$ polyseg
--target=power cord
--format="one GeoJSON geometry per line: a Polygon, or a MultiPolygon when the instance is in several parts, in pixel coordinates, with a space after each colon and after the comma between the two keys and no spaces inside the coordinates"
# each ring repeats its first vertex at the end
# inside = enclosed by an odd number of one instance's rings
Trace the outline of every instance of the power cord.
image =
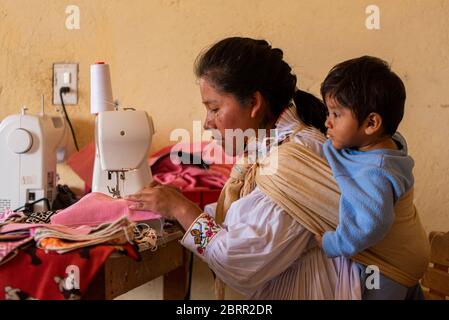
{"type": "Polygon", "coordinates": [[[70,87],[61,87],[59,91],[60,98],[62,106],[63,111],[66,119],[69,125],[76,150],[79,151],[79,149],[75,134],[70,120],[66,111],[65,104],[63,98],[63,94],[70,92],[70,87]]]}
{"type": "Polygon", "coordinates": [[[39,199],[30,203],[26,203],[25,205],[15,209],[13,212],[17,212],[23,209],[24,209],[24,212],[33,212],[34,210],[34,205],[40,202],[44,201],[47,207],[47,210],[51,210],[50,203],[48,199],[46,198],[42,198],[40,199],[39,199]]]}

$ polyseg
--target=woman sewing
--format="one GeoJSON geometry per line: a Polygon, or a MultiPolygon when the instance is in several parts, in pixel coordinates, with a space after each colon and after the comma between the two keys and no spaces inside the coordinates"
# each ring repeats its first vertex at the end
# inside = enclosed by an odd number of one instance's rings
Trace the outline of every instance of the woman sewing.
{"type": "MultiPolygon", "coordinates": [[[[340,257],[328,259],[317,243],[313,234],[320,234],[335,227],[338,222],[338,208],[339,192],[322,154],[324,123],[326,119],[326,108],[318,99],[297,89],[297,79],[291,68],[283,59],[283,51],[271,47],[266,41],[246,38],[227,38],[217,43],[199,57],[195,65],[202,99],[207,111],[204,128],[218,133],[224,149],[236,153],[238,148],[226,148],[231,142],[224,131],[231,129],[264,129],[269,132],[276,128],[275,134],[270,137],[268,161],[252,163],[244,161],[234,166],[230,179],[224,187],[218,203],[207,207],[204,212],[173,188],[161,186],[149,187],[127,199],[135,201],[133,208],[155,211],[167,217],[176,218],[186,231],[181,243],[205,261],[217,276],[219,292],[223,292],[220,283],[227,285],[252,299],[361,299],[364,294],[359,261],[367,265],[374,260],[369,253],[353,259],[340,257]],[[260,170],[276,157],[277,169],[273,175],[260,174],[260,170]]],[[[387,292],[383,297],[400,299],[404,298],[387,292]]],[[[245,141],[243,159],[248,151],[249,139],[245,141]]]]}

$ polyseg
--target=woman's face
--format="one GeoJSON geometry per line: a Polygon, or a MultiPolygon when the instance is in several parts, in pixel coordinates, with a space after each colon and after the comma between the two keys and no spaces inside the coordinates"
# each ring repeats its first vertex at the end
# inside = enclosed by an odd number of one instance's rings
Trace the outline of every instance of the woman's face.
{"type": "Polygon", "coordinates": [[[250,101],[247,106],[241,104],[234,95],[225,93],[218,91],[206,78],[200,78],[199,84],[202,101],[206,108],[207,113],[204,125],[204,130],[212,130],[213,137],[220,143],[228,155],[239,155],[242,147],[242,140],[237,137],[239,132],[244,132],[248,129],[252,129],[257,130],[258,126],[258,117],[254,107],[250,101]],[[233,130],[240,129],[236,131],[233,130]]]}

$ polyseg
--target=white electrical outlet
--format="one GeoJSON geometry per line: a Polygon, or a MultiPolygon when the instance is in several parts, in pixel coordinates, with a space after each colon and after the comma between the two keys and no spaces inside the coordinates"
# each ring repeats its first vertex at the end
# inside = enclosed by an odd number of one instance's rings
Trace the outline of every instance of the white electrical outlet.
{"type": "Polygon", "coordinates": [[[67,105],[74,105],[78,104],[78,64],[74,63],[54,63],[53,66],[53,105],[62,105],[60,98],[59,91],[61,87],[70,87],[70,92],[63,94],[64,104],[67,105]]]}

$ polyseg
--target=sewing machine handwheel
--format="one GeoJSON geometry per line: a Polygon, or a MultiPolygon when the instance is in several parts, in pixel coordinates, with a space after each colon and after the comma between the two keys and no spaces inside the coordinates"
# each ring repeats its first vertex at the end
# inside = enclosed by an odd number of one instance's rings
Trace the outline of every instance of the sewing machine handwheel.
{"type": "Polygon", "coordinates": [[[25,153],[30,150],[33,144],[33,140],[32,136],[28,131],[24,129],[18,128],[11,132],[8,137],[8,146],[14,153],[19,154],[25,153]]]}

